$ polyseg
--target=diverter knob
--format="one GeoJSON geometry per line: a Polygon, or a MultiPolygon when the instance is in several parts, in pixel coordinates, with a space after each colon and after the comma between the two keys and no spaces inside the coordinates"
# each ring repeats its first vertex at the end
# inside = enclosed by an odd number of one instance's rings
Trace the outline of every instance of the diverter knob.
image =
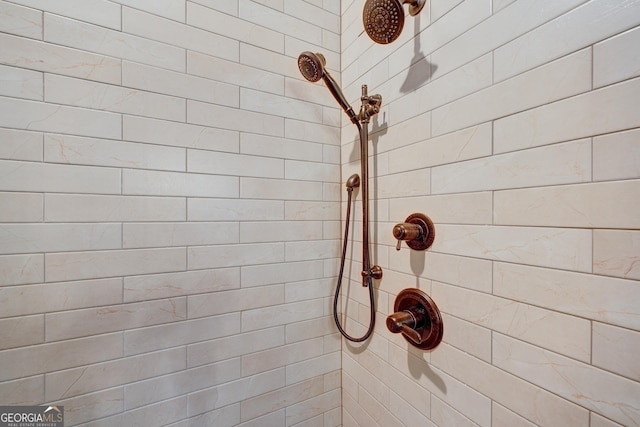
{"type": "Polygon", "coordinates": [[[415,213],[407,217],[404,223],[396,224],[393,229],[393,235],[398,241],[396,248],[396,250],[400,250],[402,240],[406,241],[408,246],[412,249],[417,250],[426,250],[432,245],[435,238],[435,227],[431,219],[424,215],[419,213],[415,213]]]}

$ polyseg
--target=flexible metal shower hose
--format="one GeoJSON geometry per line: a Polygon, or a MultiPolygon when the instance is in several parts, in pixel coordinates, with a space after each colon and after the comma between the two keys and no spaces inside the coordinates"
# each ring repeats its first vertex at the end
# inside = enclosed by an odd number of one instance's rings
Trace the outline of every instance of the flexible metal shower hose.
{"type": "Polygon", "coordinates": [[[334,319],[339,332],[348,340],[354,342],[362,342],[368,339],[373,331],[375,323],[375,309],[373,283],[370,277],[368,279],[368,283],[370,302],[370,323],[367,331],[362,337],[356,338],[351,336],[342,328],[338,314],[337,307],[343,276],[346,254],[348,238],[353,187],[347,187],[348,196],[346,216],[344,238],[341,259],[340,268],[334,297],[333,310],[334,319]]]}

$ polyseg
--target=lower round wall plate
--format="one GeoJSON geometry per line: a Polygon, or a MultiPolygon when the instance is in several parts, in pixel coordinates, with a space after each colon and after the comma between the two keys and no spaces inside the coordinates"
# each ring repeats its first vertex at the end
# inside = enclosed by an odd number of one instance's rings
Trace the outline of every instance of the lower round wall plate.
{"type": "Polygon", "coordinates": [[[404,334],[402,335],[413,345],[424,350],[429,350],[435,348],[441,341],[443,337],[443,323],[440,311],[434,301],[424,292],[415,288],[410,288],[402,290],[397,296],[394,305],[394,312],[398,312],[408,310],[422,309],[425,313],[426,321],[424,325],[415,330],[421,335],[421,342],[417,343],[404,334]]]}

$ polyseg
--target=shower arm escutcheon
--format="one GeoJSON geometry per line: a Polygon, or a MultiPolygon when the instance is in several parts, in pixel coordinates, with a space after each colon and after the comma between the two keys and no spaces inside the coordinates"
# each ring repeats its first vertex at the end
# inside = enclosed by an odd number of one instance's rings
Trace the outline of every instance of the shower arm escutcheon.
{"type": "Polygon", "coordinates": [[[414,213],[407,217],[404,223],[396,224],[393,229],[393,233],[394,237],[397,241],[396,250],[400,251],[403,239],[411,249],[418,250],[426,250],[433,244],[435,237],[435,226],[431,219],[425,215],[420,213],[414,213]]]}

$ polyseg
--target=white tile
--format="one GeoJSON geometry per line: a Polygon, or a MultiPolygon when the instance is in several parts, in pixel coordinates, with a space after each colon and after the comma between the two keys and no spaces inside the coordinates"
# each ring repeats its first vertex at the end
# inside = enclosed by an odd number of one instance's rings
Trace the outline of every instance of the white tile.
{"type": "Polygon", "coordinates": [[[635,381],[640,380],[640,366],[637,362],[635,355],[640,351],[640,332],[616,327],[604,324],[594,322],[593,327],[593,365],[597,366],[608,371],[616,373],[624,376],[635,381]]]}
{"type": "Polygon", "coordinates": [[[46,134],[44,138],[44,162],[117,167],[131,167],[143,169],[154,169],[180,171],[186,171],[185,157],[186,157],[185,149],[146,144],[140,144],[95,138],[89,138],[58,134],[46,134]]]}
{"type": "Polygon", "coordinates": [[[431,296],[442,312],[457,317],[475,324],[531,343],[583,361],[589,361],[591,354],[591,323],[587,320],[555,312],[530,305],[515,302],[508,299],[462,289],[435,282],[432,286],[431,296]]]}
{"type": "Polygon", "coordinates": [[[22,100],[11,98],[0,97],[0,126],[29,130],[71,134],[116,139],[120,139],[122,132],[122,122],[120,114],[115,113],[68,106],[64,106],[33,101],[22,100]]]}
{"type": "Polygon", "coordinates": [[[146,116],[165,120],[184,121],[186,117],[186,101],[179,98],[117,86],[49,74],[45,74],[45,102],[114,112],[121,113],[146,116]]]}
{"type": "MultiPolygon", "coordinates": [[[[428,216],[435,224],[441,223],[460,224],[490,224],[492,220],[492,194],[488,192],[474,192],[470,193],[447,194],[403,198],[389,200],[389,216],[397,223],[403,222],[411,213],[421,212],[428,216]],[[474,206],[470,210],[469,206],[474,206]]],[[[389,238],[390,233],[384,235],[389,238]]]]}
{"type": "Polygon", "coordinates": [[[0,256],[0,277],[3,277],[2,286],[6,286],[26,284],[36,283],[44,281],[44,256],[41,254],[28,254],[24,255],[16,255],[0,256]]]}
{"type": "Polygon", "coordinates": [[[187,2],[187,24],[200,28],[243,42],[279,52],[284,51],[284,35],[277,31],[272,30],[248,21],[216,11],[192,2],[187,2]]]}
{"type": "Polygon", "coordinates": [[[210,127],[193,125],[182,123],[125,115],[123,119],[123,140],[182,147],[232,152],[239,152],[239,132],[210,127]]]}
{"type": "Polygon", "coordinates": [[[495,269],[494,293],[502,297],[589,319],[633,329],[640,329],[640,316],[635,308],[639,290],[636,281],[615,278],[508,264],[497,263],[495,269]]]}
{"type": "Polygon", "coordinates": [[[129,384],[125,387],[127,408],[135,408],[189,393],[213,385],[237,379],[239,372],[239,361],[231,359],[226,361],[197,368],[185,370],[168,375],[156,377],[146,381],[129,384]]]}
{"type": "Polygon", "coordinates": [[[44,343],[44,315],[36,315],[34,316],[23,316],[4,319],[0,320],[0,350],[29,346],[44,343]],[[20,331],[19,334],[15,332],[20,331]]]}
{"type": "Polygon", "coordinates": [[[269,393],[246,400],[241,403],[241,412],[243,421],[250,420],[262,415],[280,410],[292,405],[292,404],[306,400],[323,393],[323,382],[321,377],[317,377],[297,384],[290,385],[269,393]]]}
{"type": "Polygon", "coordinates": [[[572,0],[551,3],[542,8],[536,0],[522,0],[516,2],[511,6],[501,10],[436,51],[431,56],[431,62],[437,65],[434,76],[443,75],[484,54],[493,51],[506,43],[552,19],[574,8],[585,0],[572,0]],[[501,31],[496,31],[497,27],[501,31]]]}
{"type": "Polygon", "coordinates": [[[117,84],[121,83],[121,60],[119,59],[84,51],[0,33],[0,44],[4,47],[0,52],[0,63],[39,71],[50,72],[109,83],[117,84]]]}
{"type": "Polygon", "coordinates": [[[229,130],[256,133],[274,136],[283,136],[284,128],[284,117],[280,117],[265,113],[242,110],[228,107],[188,100],[187,103],[187,122],[193,124],[201,125],[229,130]]]}
{"type": "Polygon", "coordinates": [[[186,252],[184,248],[164,248],[157,249],[118,250],[85,252],[53,253],[45,254],[45,262],[46,280],[50,282],[66,280],[79,280],[92,278],[111,277],[130,275],[182,271],[186,269],[186,252]]]}
{"type": "Polygon", "coordinates": [[[187,201],[189,221],[234,221],[283,220],[285,207],[282,200],[263,200],[219,199],[189,198],[187,201]]]}
{"type": "Polygon", "coordinates": [[[640,392],[640,387],[638,383],[591,366],[515,340],[495,333],[494,338],[494,363],[499,367],[515,374],[584,407],[597,412],[622,424],[631,425],[638,423],[640,414],[635,406],[635,398],[640,392]]]}
{"type": "Polygon", "coordinates": [[[36,346],[19,348],[0,352],[0,361],[3,366],[12,366],[12,370],[1,370],[0,375],[0,380],[4,381],[11,379],[26,377],[47,372],[86,365],[116,358],[122,356],[122,333],[113,333],[99,336],[53,343],[41,344],[36,346]]]}
{"type": "Polygon", "coordinates": [[[244,243],[259,242],[278,242],[301,241],[312,241],[322,238],[322,223],[318,221],[297,221],[275,222],[251,222],[245,221],[240,224],[240,242],[244,243]]]}
{"type": "Polygon", "coordinates": [[[250,375],[280,367],[303,360],[318,356],[322,354],[322,338],[317,338],[302,342],[284,345],[258,352],[247,354],[242,358],[242,369],[243,375],[250,375]]]}
{"type": "Polygon", "coordinates": [[[45,320],[46,332],[46,341],[57,341],[86,336],[93,336],[111,332],[179,321],[186,319],[186,298],[174,298],[117,305],[106,305],[101,307],[55,313],[48,313],[45,320]]]}
{"type": "Polygon", "coordinates": [[[112,222],[135,221],[180,221],[186,219],[186,209],[184,199],[180,198],[162,197],[90,195],[54,194],[45,194],[45,220],[51,222],[89,222],[93,221],[112,222]]]}
{"type": "Polygon", "coordinates": [[[438,234],[433,246],[433,251],[453,255],[468,256],[498,261],[502,261],[579,271],[590,272],[592,267],[592,238],[590,230],[582,229],[569,229],[529,227],[458,226],[445,224],[440,224],[437,230],[438,234]]]}
{"type": "Polygon", "coordinates": [[[20,68],[0,65],[0,95],[4,96],[35,100],[43,100],[43,73],[20,68]]]}
{"type": "Polygon", "coordinates": [[[570,140],[624,130],[640,126],[640,116],[636,108],[636,101],[640,96],[640,78],[627,81],[597,90],[499,119],[494,122],[494,151],[498,153],[570,140]]]}
{"type": "Polygon", "coordinates": [[[548,185],[590,181],[591,175],[591,144],[589,140],[580,140],[575,142],[499,155],[441,166],[433,168],[431,176],[431,189],[434,194],[440,194],[548,185]]]}
{"type": "Polygon", "coordinates": [[[256,199],[299,200],[322,200],[322,184],[317,182],[267,179],[244,177],[240,179],[240,198],[256,199]]]}
{"type": "MultiPolygon", "coordinates": [[[[240,321],[238,312],[228,315],[216,316],[182,322],[178,322],[125,331],[124,336],[124,355],[130,355],[139,354],[180,346],[224,336],[235,335],[240,332],[240,321]]],[[[173,379],[160,377],[153,381],[139,384],[138,389],[149,390],[149,394],[154,388],[153,383],[168,381],[178,387],[181,383],[176,383],[173,379]]],[[[144,393],[131,395],[131,399],[140,400],[148,399],[144,393]]]]}
{"type": "Polygon", "coordinates": [[[442,314],[443,324],[446,331],[443,338],[447,344],[451,345],[484,361],[490,363],[491,361],[491,329],[483,327],[473,323],[446,314],[442,314]]]}
{"type": "Polygon", "coordinates": [[[139,9],[174,20],[182,22],[185,22],[185,9],[184,2],[172,0],[160,0],[150,3],[143,0],[116,0],[117,3],[139,9]]]}
{"type": "Polygon", "coordinates": [[[638,228],[640,224],[640,216],[635,209],[640,192],[640,180],[558,186],[518,190],[510,190],[494,193],[494,215],[496,224],[567,227],[600,228],[638,228]]]}
{"type": "MultiPolygon", "coordinates": [[[[308,19],[309,15],[315,17],[313,24],[317,26],[335,33],[340,33],[340,17],[333,13],[322,8],[322,5],[313,5],[308,2],[300,2],[289,0],[284,0],[284,8],[283,12],[288,15],[296,17],[303,21],[308,19]]],[[[244,10],[241,7],[241,17],[244,10]]]]}
{"type": "Polygon", "coordinates": [[[496,84],[441,107],[433,111],[433,135],[439,135],[477,124],[486,122],[537,106],[546,104],[554,101],[585,92],[591,89],[591,50],[585,49],[574,54],[567,56],[523,74],[496,84]],[[548,84],[551,80],[555,81],[553,85],[548,84]]]}
{"type": "Polygon", "coordinates": [[[240,108],[259,113],[265,113],[277,116],[299,120],[315,122],[320,122],[322,119],[322,107],[316,104],[311,103],[292,98],[263,92],[245,88],[240,88],[240,108]]]}
{"type": "Polygon", "coordinates": [[[594,230],[594,244],[593,267],[594,273],[609,276],[614,276],[623,278],[640,280],[640,266],[638,262],[640,259],[640,232],[633,230],[594,230]]]}
{"type": "Polygon", "coordinates": [[[123,171],[123,193],[129,195],[145,195],[191,197],[234,197],[238,195],[238,177],[183,173],[140,170],[127,169],[123,171]]]}
{"type": "Polygon", "coordinates": [[[224,175],[239,176],[250,176],[268,178],[283,178],[285,162],[281,159],[240,154],[197,150],[187,150],[187,168],[188,172],[224,175]]]}
{"type": "Polygon", "coordinates": [[[616,2],[611,3],[606,0],[594,0],[574,9],[558,18],[547,23],[502,46],[495,51],[495,61],[496,79],[501,80],[592,44],[612,35],[616,32],[637,25],[637,17],[640,12],[640,3],[636,1],[629,1],[622,5],[616,2]]]}
{"type": "Polygon", "coordinates": [[[17,0],[12,2],[37,9],[63,16],[67,16],[76,19],[119,30],[121,19],[121,7],[113,2],[106,0],[61,0],[43,3],[38,0],[17,0]]]}
{"type": "Polygon", "coordinates": [[[278,74],[266,71],[258,67],[249,66],[236,62],[197,52],[189,51],[187,54],[187,70],[188,74],[200,77],[221,84],[226,84],[246,88],[250,88],[270,93],[284,95],[284,77],[278,74]]]}
{"type": "Polygon", "coordinates": [[[217,386],[191,393],[188,398],[188,415],[191,416],[234,403],[239,402],[245,402],[253,397],[279,389],[283,386],[284,378],[284,372],[280,369],[255,375],[251,377],[241,378],[217,386]]]}
{"type": "Polygon", "coordinates": [[[102,391],[59,401],[59,404],[68,408],[82,408],[85,410],[75,410],[65,411],[65,422],[76,424],[92,420],[94,418],[103,418],[121,412],[123,408],[124,396],[124,391],[120,386],[102,391]]]}
{"type": "Polygon", "coordinates": [[[588,425],[589,411],[584,408],[533,384],[483,361],[445,344],[441,344],[431,354],[432,365],[447,372],[474,389],[519,415],[531,421],[536,425],[588,425]]]}
{"type": "Polygon", "coordinates": [[[174,71],[162,69],[128,61],[123,61],[123,85],[134,88],[181,98],[192,99],[232,107],[239,107],[239,90],[238,86],[174,71]]]}
{"type": "Polygon", "coordinates": [[[14,160],[39,161],[43,161],[43,133],[18,130],[14,129],[8,129],[0,128],[0,138],[3,142],[0,145],[0,158],[14,160]]]}
{"type": "Polygon", "coordinates": [[[504,407],[498,404],[494,403],[492,407],[492,426],[499,427],[535,427],[535,424],[530,422],[504,407]]]}
{"type": "Polygon", "coordinates": [[[239,238],[238,224],[222,222],[218,223],[194,222],[192,223],[136,223],[123,225],[123,248],[163,247],[205,245],[238,243],[239,238]]]}
{"type": "Polygon", "coordinates": [[[324,278],[323,264],[322,260],[315,260],[311,261],[305,261],[293,263],[290,262],[260,265],[248,265],[242,267],[242,287],[251,287],[282,283],[319,279],[324,278]]]}
{"type": "MultiPolygon", "coordinates": [[[[491,55],[485,55],[440,78],[434,80],[414,91],[410,91],[402,97],[391,101],[388,114],[395,124],[410,118],[446,104],[474,93],[489,86],[492,82],[491,55]]],[[[438,134],[444,134],[443,127],[441,125],[438,134]]],[[[433,121],[433,126],[440,125],[433,121]]]]}
{"type": "Polygon", "coordinates": [[[284,259],[284,248],[282,243],[264,243],[262,244],[249,244],[229,246],[230,245],[206,246],[188,248],[188,261],[189,269],[193,270],[209,268],[232,267],[236,266],[282,262],[284,259]]]}
{"type": "Polygon", "coordinates": [[[15,191],[54,192],[95,193],[114,194],[120,193],[120,171],[115,169],[47,164],[43,163],[0,161],[0,169],[3,179],[0,185],[1,190],[15,191]]]}
{"type": "Polygon", "coordinates": [[[45,14],[44,25],[44,40],[48,42],[62,45],[82,50],[135,61],[177,71],[185,71],[185,60],[186,54],[184,49],[178,47],[113,30],[50,14],[45,14]]]}
{"type": "Polygon", "coordinates": [[[323,160],[323,151],[327,147],[320,144],[299,140],[277,137],[272,137],[258,134],[246,133],[242,133],[240,142],[241,152],[247,154],[270,157],[320,162],[323,160]]]}
{"type": "Polygon", "coordinates": [[[389,173],[395,173],[407,170],[423,168],[487,156],[491,154],[492,134],[492,127],[488,124],[472,127],[438,137],[427,139],[389,152],[389,173]]]}
{"type": "Polygon", "coordinates": [[[287,179],[309,181],[338,182],[340,175],[340,166],[330,164],[314,162],[307,162],[292,160],[285,160],[285,178],[287,179]]]}
{"type": "Polygon", "coordinates": [[[286,14],[253,2],[240,1],[239,4],[239,18],[262,27],[281,33],[285,36],[290,36],[299,39],[305,40],[309,43],[319,46],[322,42],[322,35],[321,28],[325,28],[339,31],[339,20],[336,16],[322,10],[314,9],[309,5],[293,4],[287,1],[286,14]],[[311,11],[306,11],[306,17],[310,16],[314,16],[314,26],[295,16],[300,14],[303,7],[311,9],[311,11]]]}
{"type": "Polygon", "coordinates": [[[311,123],[289,119],[286,118],[284,136],[287,138],[303,140],[311,142],[339,145],[340,137],[340,129],[335,126],[324,125],[316,123],[311,123]]]}
{"type": "Polygon", "coordinates": [[[284,325],[319,317],[323,314],[323,302],[320,300],[312,300],[268,307],[242,311],[242,331],[250,331],[273,326],[284,325]]]}
{"type": "Polygon", "coordinates": [[[0,5],[0,31],[24,37],[38,39],[42,39],[42,12],[37,10],[9,3],[3,1],[0,5]]]}
{"type": "Polygon", "coordinates": [[[640,28],[635,28],[615,36],[602,42],[598,43],[594,46],[594,86],[599,87],[633,77],[640,75],[640,58],[636,55],[630,54],[640,42],[640,28]]]}
{"type": "Polygon", "coordinates": [[[188,346],[188,351],[187,366],[190,367],[206,365],[211,363],[235,358],[239,359],[243,355],[259,353],[267,349],[280,348],[284,345],[284,327],[276,327],[248,333],[239,333],[196,343],[188,346]]]}
{"type": "MultiPolygon", "coordinates": [[[[284,303],[284,290],[282,285],[275,285],[244,289],[239,289],[225,290],[209,294],[202,294],[189,297],[188,302],[189,318],[194,318],[211,316],[244,311],[266,307],[284,303]]],[[[206,352],[192,354],[190,349],[189,360],[197,354],[201,354],[200,359],[206,352]]]]}
{"type": "Polygon", "coordinates": [[[594,181],[605,181],[621,179],[640,178],[640,130],[633,130],[599,136],[593,138],[593,177],[594,181]]]}
{"type": "Polygon", "coordinates": [[[70,310],[106,304],[117,304],[122,302],[122,280],[116,278],[100,280],[41,284],[3,288],[2,299],[5,308],[1,317],[22,316],[40,313],[47,311],[52,312],[64,310],[70,310]],[[100,292],[95,291],[100,288],[100,292]]]}
{"type": "Polygon", "coordinates": [[[43,214],[44,208],[43,199],[41,194],[27,193],[0,193],[0,222],[6,223],[19,222],[41,222],[43,219],[43,214]]]}
{"type": "Polygon", "coordinates": [[[132,276],[124,277],[124,302],[143,301],[151,299],[172,297],[186,295],[212,293],[232,289],[240,288],[240,268],[219,268],[211,270],[202,270],[152,275],[132,276]]]}
{"type": "Polygon", "coordinates": [[[122,244],[121,237],[121,225],[116,224],[4,224],[0,226],[0,254],[12,254],[42,252],[83,251],[115,249],[120,248],[122,244]]]}
{"type": "Polygon", "coordinates": [[[193,3],[197,3],[230,15],[237,16],[238,14],[238,0],[194,0],[193,3]]]}

